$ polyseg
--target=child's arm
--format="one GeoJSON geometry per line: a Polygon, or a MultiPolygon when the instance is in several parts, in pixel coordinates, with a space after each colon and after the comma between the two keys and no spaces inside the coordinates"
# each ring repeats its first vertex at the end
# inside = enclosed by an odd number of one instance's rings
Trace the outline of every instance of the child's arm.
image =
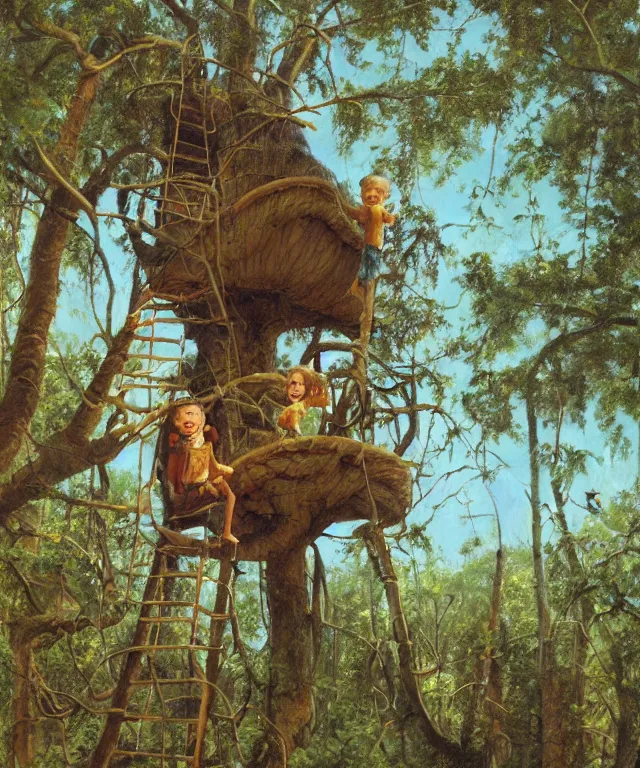
{"type": "Polygon", "coordinates": [[[352,218],[362,225],[366,224],[367,218],[367,211],[366,207],[362,206],[352,206],[344,203],[344,209],[348,216],[352,218]]]}
{"type": "Polygon", "coordinates": [[[232,467],[225,465],[219,463],[216,459],[213,450],[212,445],[210,450],[209,471],[209,480],[214,480],[219,477],[227,477],[233,474],[234,471],[232,467]]]}
{"type": "Polygon", "coordinates": [[[390,213],[383,209],[382,215],[382,219],[383,223],[393,226],[396,220],[396,215],[390,213]]]}
{"type": "Polygon", "coordinates": [[[306,414],[306,408],[304,404],[300,402],[287,406],[281,413],[277,424],[284,429],[300,432],[300,421],[306,414]]]}

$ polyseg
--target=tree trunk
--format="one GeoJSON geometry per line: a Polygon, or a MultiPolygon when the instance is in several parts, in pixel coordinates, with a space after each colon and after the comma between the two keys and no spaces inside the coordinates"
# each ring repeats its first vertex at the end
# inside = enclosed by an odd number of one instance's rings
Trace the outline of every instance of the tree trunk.
{"type": "Polygon", "coordinates": [[[10,749],[11,757],[19,768],[25,768],[34,765],[37,746],[37,724],[41,718],[35,713],[32,704],[32,696],[37,685],[39,685],[33,654],[34,650],[52,645],[66,634],[82,631],[92,623],[85,617],[66,619],[55,614],[38,614],[20,618],[7,622],[10,644],[14,657],[16,672],[12,701],[13,717],[13,726],[10,749]]]}
{"type": "Polygon", "coordinates": [[[296,748],[308,746],[310,735],[309,726],[312,718],[313,650],[312,619],[306,583],[306,544],[292,550],[281,559],[267,561],[266,576],[270,621],[271,667],[266,704],[267,716],[270,722],[266,730],[267,737],[259,754],[257,749],[250,764],[251,768],[280,768],[287,763],[289,757],[296,748]]]}
{"type": "Polygon", "coordinates": [[[635,768],[639,757],[640,723],[640,708],[637,694],[628,689],[623,689],[618,692],[618,699],[620,710],[614,768],[635,768]]]}
{"type": "Polygon", "coordinates": [[[114,379],[124,368],[129,347],[134,338],[137,325],[137,317],[134,313],[128,317],[123,327],[113,339],[106,355],[91,382],[84,392],[82,399],[69,423],[62,429],[50,436],[45,443],[39,446],[39,457],[21,467],[7,483],[0,487],[0,522],[4,522],[11,513],[33,500],[47,495],[51,488],[64,480],[97,464],[103,464],[113,459],[123,447],[123,442],[107,433],[103,437],[93,440],[89,439],[103,417],[106,397],[114,379]]]}
{"type": "Polygon", "coordinates": [[[554,641],[551,635],[551,625],[546,588],[545,572],[542,551],[542,524],[540,498],[540,466],[537,421],[533,399],[532,386],[535,380],[534,375],[527,395],[526,402],[529,444],[529,456],[531,480],[532,544],[534,579],[538,618],[539,670],[542,752],[542,768],[567,768],[564,751],[563,704],[561,687],[557,674],[554,641]]]}
{"type": "MultiPolygon", "coordinates": [[[[203,768],[205,757],[204,747],[207,725],[215,702],[218,682],[221,669],[222,641],[225,628],[227,622],[220,619],[211,621],[210,629],[209,644],[213,650],[208,651],[206,665],[206,679],[209,685],[203,687],[203,693],[200,704],[199,721],[197,725],[196,746],[194,753],[194,768],[203,768]]],[[[213,613],[219,616],[226,614],[229,609],[229,588],[232,571],[231,562],[228,558],[220,560],[219,574],[213,613]]]]}
{"type": "MultiPolygon", "coordinates": [[[[55,315],[59,288],[59,272],[71,219],[78,213],[79,201],[55,181],[51,198],[45,207],[37,227],[30,257],[29,277],[15,340],[6,389],[0,407],[0,428],[3,438],[0,448],[0,473],[6,472],[20,448],[21,442],[38,405],[46,355],[49,328],[55,315]]],[[[64,174],[70,170],[78,155],[79,138],[97,93],[100,77],[98,73],[87,74],[82,72],[54,152],[54,158],[60,171],[64,174]]]]}
{"type": "Polygon", "coordinates": [[[10,640],[15,666],[15,681],[12,699],[13,723],[11,742],[11,757],[19,768],[27,768],[33,765],[35,755],[36,723],[33,717],[31,702],[32,647],[30,642],[25,642],[25,639],[17,624],[18,630],[12,628],[10,635],[10,640]]]}
{"type": "Polygon", "coordinates": [[[618,700],[619,710],[618,728],[614,768],[636,768],[639,755],[640,727],[640,695],[637,688],[633,686],[625,676],[625,664],[621,654],[614,646],[610,650],[615,679],[614,683],[618,700]]]}
{"type": "MultiPolygon", "coordinates": [[[[589,646],[589,631],[594,612],[592,600],[588,597],[582,596],[579,601],[577,614],[578,622],[573,631],[574,637],[574,657],[571,662],[571,667],[565,670],[565,731],[564,735],[565,745],[565,758],[568,765],[578,768],[585,763],[585,738],[583,709],[585,702],[586,675],[585,671],[589,646]]],[[[572,580],[577,585],[582,584],[586,578],[569,530],[564,509],[564,503],[559,483],[552,479],[552,487],[555,503],[557,520],[563,536],[563,543],[572,580]]]]}
{"type": "Polygon", "coordinates": [[[288,328],[279,315],[277,298],[261,298],[248,296],[243,299],[239,296],[228,316],[230,325],[187,325],[188,335],[196,341],[198,352],[195,381],[190,382],[194,394],[208,390],[214,381],[219,387],[232,380],[258,372],[265,373],[274,371],[277,338],[288,328]]]}
{"type": "Polygon", "coordinates": [[[384,538],[384,532],[380,526],[373,524],[361,527],[368,552],[377,573],[384,585],[391,617],[394,637],[398,647],[400,678],[413,715],[417,719],[421,731],[429,745],[447,758],[458,768],[478,766],[479,755],[471,753],[464,753],[460,745],[446,738],[434,725],[426,709],[413,671],[415,666],[413,662],[409,632],[401,601],[400,592],[390,553],[384,538]]]}
{"type": "Polygon", "coordinates": [[[485,732],[485,741],[483,751],[483,765],[489,768],[503,765],[511,754],[511,744],[507,735],[503,732],[502,721],[504,717],[501,672],[499,663],[495,656],[496,648],[496,635],[499,623],[503,575],[504,552],[500,546],[496,553],[496,565],[493,579],[491,600],[489,613],[488,628],[492,641],[476,660],[473,672],[473,691],[463,724],[461,735],[461,746],[466,753],[472,749],[472,735],[476,728],[478,720],[482,715],[483,709],[486,713],[485,732]]]}

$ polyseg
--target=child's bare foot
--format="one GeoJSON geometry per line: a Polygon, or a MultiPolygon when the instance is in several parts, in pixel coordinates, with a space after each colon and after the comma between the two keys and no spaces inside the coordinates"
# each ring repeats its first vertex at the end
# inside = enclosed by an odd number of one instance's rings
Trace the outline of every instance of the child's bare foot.
{"type": "Polygon", "coordinates": [[[230,532],[226,533],[226,532],[222,534],[222,539],[236,545],[239,543],[239,539],[237,538],[230,532]]]}

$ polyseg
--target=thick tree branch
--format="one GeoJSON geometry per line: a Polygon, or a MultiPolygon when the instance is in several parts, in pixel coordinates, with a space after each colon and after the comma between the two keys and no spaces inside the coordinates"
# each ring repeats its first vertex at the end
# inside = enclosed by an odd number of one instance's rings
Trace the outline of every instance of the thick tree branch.
{"type": "MultiPolygon", "coordinates": [[[[242,86],[244,78],[252,76],[256,60],[258,37],[255,14],[255,0],[234,0],[231,21],[223,49],[219,58],[225,62],[229,62],[229,92],[237,91],[241,94],[247,88],[242,86]],[[237,70],[241,75],[235,74],[237,70]]],[[[238,106],[242,107],[242,96],[238,102],[238,106]]]]}
{"type": "MultiPolygon", "coordinates": [[[[89,70],[97,63],[97,59],[82,47],[81,40],[77,34],[52,23],[44,19],[24,16],[29,25],[40,32],[45,36],[57,39],[72,48],[81,64],[84,70],[89,70]]],[[[19,29],[24,29],[20,17],[17,22],[19,29]]]]}
{"type": "MultiPolygon", "coordinates": [[[[69,226],[69,213],[76,214],[80,207],[78,200],[60,185],[56,185],[37,227],[30,260],[29,279],[16,335],[6,389],[0,407],[0,429],[4,437],[0,450],[0,472],[6,471],[20,448],[22,437],[26,433],[39,401],[49,329],[56,312],[60,266],[69,226]]],[[[97,94],[99,75],[92,74],[80,77],[54,152],[64,170],[68,169],[77,156],[80,135],[97,94]]]]}
{"type": "MultiPolygon", "coordinates": [[[[402,13],[424,6],[430,7],[431,3],[430,0],[418,0],[418,2],[409,3],[389,13],[385,13],[368,15],[342,20],[337,24],[323,28],[323,32],[327,34],[343,31],[349,27],[362,23],[370,23],[373,21],[382,21],[390,19],[402,13]]],[[[467,18],[463,24],[468,22],[472,18],[473,14],[467,18]]]]}
{"type": "Polygon", "coordinates": [[[83,394],[81,402],[72,418],[66,427],[50,437],[47,442],[39,447],[39,457],[34,461],[26,464],[14,474],[10,482],[0,488],[0,524],[5,524],[10,514],[31,500],[46,496],[51,488],[60,482],[96,464],[103,464],[114,458],[126,443],[128,434],[115,431],[93,441],[89,438],[102,419],[110,387],[116,375],[121,374],[127,359],[127,351],[133,340],[137,326],[137,317],[131,314],[121,330],[115,337],[99,369],[83,394]]]}
{"type": "Polygon", "coordinates": [[[190,36],[196,35],[198,30],[198,21],[188,13],[185,7],[179,4],[174,0],[162,0],[162,3],[171,11],[172,15],[184,25],[190,36]]]}
{"type": "Polygon", "coordinates": [[[373,524],[367,524],[358,529],[364,540],[373,567],[384,586],[390,611],[394,639],[397,644],[399,671],[405,693],[412,713],[417,719],[421,730],[430,746],[449,758],[459,767],[478,765],[478,756],[471,753],[464,753],[459,744],[452,741],[439,731],[426,709],[413,671],[415,667],[412,656],[412,645],[400,595],[398,581],[382,528],[373,524]]]}
{"type": "Polygon", "coordinates": [[[145,146],[141,142],[121,147],[107,157],[103,161],[91,174],[80,191],[86,200],[95,207],[100,196],[104,193],[111,183],[112,176],[122,161],[133,154],[142,154],[150,156],[162,162],[167,161],[167,155],[157,148],[145,146]]]}

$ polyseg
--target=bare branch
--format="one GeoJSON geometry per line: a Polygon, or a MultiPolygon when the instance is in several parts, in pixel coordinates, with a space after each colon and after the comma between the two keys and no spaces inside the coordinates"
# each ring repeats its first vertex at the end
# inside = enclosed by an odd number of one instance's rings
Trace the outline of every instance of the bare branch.
{"type": "Polygon", "coordinates": [[[190,36],[196,35],[198,28],[198,21],[190,14],[189,14],[184,6],[179,4],[174,0],[161,0],[164,5],[170,10],[174,17],[180,21],[186,28],[190,36]]]}

